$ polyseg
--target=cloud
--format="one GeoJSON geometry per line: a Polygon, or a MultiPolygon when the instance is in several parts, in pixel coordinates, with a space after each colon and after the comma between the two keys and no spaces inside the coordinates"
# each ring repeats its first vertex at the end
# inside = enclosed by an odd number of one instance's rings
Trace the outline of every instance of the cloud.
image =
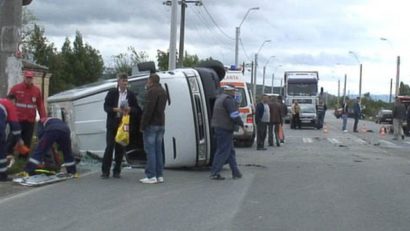
{"type": "MultiPolygon", "coordinates": [[[[410,70],[407,58],[410,54],[410,34],[403,30],[409,18],[406,12],[408,5],[405,1],[393,0],[387,2],[382,0],[349,0],[339,1],[317,0],[304,1],[300,0],[289,0],[275,1],[269,0],[251,1],[239,0],[233,1],[203,0],[204,6],[189,4],[186,10],[185,49],[189,54],[196,54],[201,58],[214,57],[228,65],[234,62],[235,38],[235,29],[242,21],[248,10],[254,6],[261,9],[251,11],[241,26],[240,35],[241,43],[239,51],[240,62],[251,62],[263,41],[268,39],[272,41],[264,46],[259,55],[259,63],[265,63],[270,56],[277,56],[271,65],[283,65],[277,71],[282,72],[288,69],[316,69],[323,72],[322,76],[329,76],[337,63],[355,82],[358,62],[348,51],[354,51],[365,68],[364,79],[372,79],[373,86],[370,90],[385,92],[385,78],[395,71],[395,56],[402,55],[401,75],[403,81],[410,81],[410,70]],[[388,42],[379,40],[380,36],[388,38],[388,42]]],[[[81,32],[86,42],[100,51],[108,65],[112,55],[127,51],[127,47],[133,46],[138,50],[145,51],[155,60],[156,49],[167,50],[169,45],[171,7],[163,5],[163,0],[123,0],[119,1],[105,0],[73,0],[67,1],[45,0],[35,0],[28,7],[39,20],[39,24],[44,26],[47,37],[59,47],[66,37],[73,37],[77,30],[81,32]]]]}

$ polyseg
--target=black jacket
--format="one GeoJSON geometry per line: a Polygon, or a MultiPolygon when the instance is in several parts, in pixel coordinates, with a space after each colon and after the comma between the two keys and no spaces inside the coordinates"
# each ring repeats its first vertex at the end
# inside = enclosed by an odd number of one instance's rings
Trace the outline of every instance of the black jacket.
{"type": "MultiPolygon", "coordinates": [[[[109,129],[115,129],[119,126],[118,122],[119,120],[117,116],[117,112],[114,112],[113,109],[118,107],[118,105],[119,93],[118,88],[113,88],[108,91],[108,92],[105,98],[104,106],[104,110],[107,114],[106,128],[109,129]]],[[[141,110],[138,104],[136,97],[134,93],[128,89],[126,98],[128,102],[128,106],[131,108],[130,117],[130,133],[133,133],[133,130],[137,130],[139,129],[135,127],[138,125],[138,121],[141,113],[141,110]]]]}
{"type": "Polygon", "coordinates": [[[156,84],[149,88],[146,93],[144,106],[143,113],[141,121],[141,129],[144,130],[147,126],[151,125],[160,126],[165,126],[165,110],[167,99],[167,94],[160,84],[156,84]]]}

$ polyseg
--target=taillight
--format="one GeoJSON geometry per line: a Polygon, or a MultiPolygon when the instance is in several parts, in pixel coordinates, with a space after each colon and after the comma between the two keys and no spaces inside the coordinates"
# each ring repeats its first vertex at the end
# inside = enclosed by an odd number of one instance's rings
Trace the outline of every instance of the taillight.
{"type": "Polygon", "coordinates": [[[246,123],[253,123],[253,114],[248,114],[247,116],[246,123]]]}

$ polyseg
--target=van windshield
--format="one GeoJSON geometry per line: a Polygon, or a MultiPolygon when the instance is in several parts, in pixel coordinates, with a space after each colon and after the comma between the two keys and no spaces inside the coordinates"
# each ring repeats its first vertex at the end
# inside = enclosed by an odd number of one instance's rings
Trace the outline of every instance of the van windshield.
{"type": "Polygon", "coordinates": [[[241,100],[239,104],[239,107],[244,107],[248,106],[247,100],[248,101],[245,90],[244,88],[237,88],[236,90],[236,94],[240,95],[240,98],[241,100]]]}

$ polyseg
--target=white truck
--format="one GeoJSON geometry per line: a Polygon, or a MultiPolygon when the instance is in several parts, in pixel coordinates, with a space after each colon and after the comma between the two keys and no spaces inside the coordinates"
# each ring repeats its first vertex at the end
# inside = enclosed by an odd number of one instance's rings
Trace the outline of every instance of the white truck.
{"type": "Polygon", "coordinates": [[[284,97],[285,103],[288,108],[288,115],[285,119],[285,122],[289,122],[291,117],[291,112],[290,108],[294,101],[296,101],[300,104],[309,104],[314,105],[314,109],[318,101],[319,92],[318,85],[319,79],[319,75],[317,71],[286,71],[284,74],[284,83],[285,81],[284,90],[284,97]]]}
{"type": "MultiPolygon", "coordinates": [[[[165,167],[206,166],[211,162],[214,147],[210,125],[213,105],[218,92],[219,82],[224,76],[223,65],[222,70],[217,67],[213,69],[204,67],[180,69],[157,73],[160,77],[160,81],[167,93],[168,99],[165,115],[165,132],[163,144],[165,167]]],[[[71,130],[73,152],[83,155],[89,153],[101,158],[105,150],[106,124],[106,114],[103,109],[104,100],[108,90],[116,86],[116,80],[112,79],[87,85],[63,92],[49,97],[48,102],[50,115],[64,120],[69,126],[71,130]]],[[[143,149],[142,134],[130,134],[133,138],[128,146],[126,157],[128,162],[133,165],[143,164],[146,160],[143,149]]],[[[129,77],[129,87],[137,96],[138,102],[141,108],[144,102],[145,86],[150,73],[146,73],[129,77]]]]}

